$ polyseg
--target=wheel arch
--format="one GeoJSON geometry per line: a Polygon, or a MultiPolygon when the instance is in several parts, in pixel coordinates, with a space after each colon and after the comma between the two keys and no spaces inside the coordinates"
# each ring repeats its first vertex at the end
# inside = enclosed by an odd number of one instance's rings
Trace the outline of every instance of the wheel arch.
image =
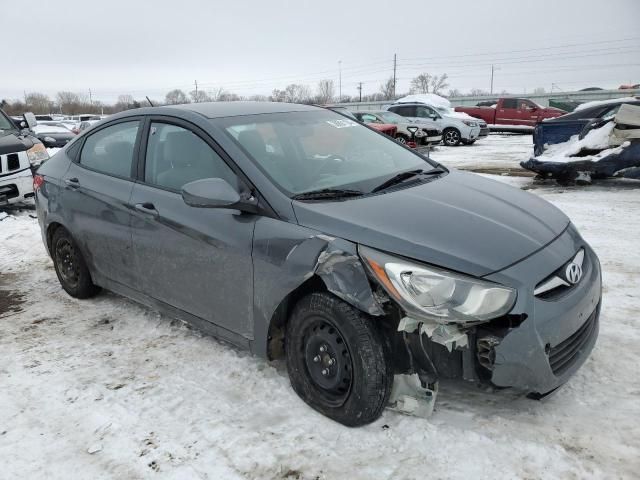
{"type": "Polygon", "coordinates": [[[268,236],[263,237],[263,232],[257,232],[254,241],[253,259],[254,263],[253,314],[254,319],[253,334],[251,349],[256,355],[267,358],[278,358],[278,340],[282,339],[291,307],[301,298],[312,292],[328,292],[370,316],[382,316],[386,314],[374,291],[374,287],[357,252],[357,245],[350,241],[317,233],[311,233],[307,228],[300,232],[300,226],[286,226],[296,232],[296,236],[303,234],[296,239],[289,237],[284,244],[278,244],[285,241],[280,237],[275,243],[270,231],[268,236]]]}

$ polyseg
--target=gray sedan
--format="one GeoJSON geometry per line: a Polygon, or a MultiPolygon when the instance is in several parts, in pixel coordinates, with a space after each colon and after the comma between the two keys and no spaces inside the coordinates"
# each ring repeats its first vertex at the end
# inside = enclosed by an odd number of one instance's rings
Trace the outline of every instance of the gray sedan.
{"type": "Polygon", "coordinates": [[[449,170],[353,120],[323,108],[282,103],[227,102],[138,109],[114,115],[77,138],[40,167],[34,178],[38,219],[62,289],[75,298],[90,298],[104,288],[148,305],[265,358],[285,358],[293,390],[312,407],[344,425],[357,426],[376,420],[385,407],[424,417],[432,411],[440,378],[454,378],[543,396],[561,386],[584,362],[596,341],[601,293],[600,267],[596,255],[563,213],[536,196],[473,174],[449,170]]]}

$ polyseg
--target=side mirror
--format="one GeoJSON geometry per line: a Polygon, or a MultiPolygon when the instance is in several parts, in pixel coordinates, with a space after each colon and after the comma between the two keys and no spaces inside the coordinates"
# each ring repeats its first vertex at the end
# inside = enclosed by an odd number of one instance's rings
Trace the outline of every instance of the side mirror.
{"type": "Polygon", "coordinates": [[[181,195],[186,204],[194,207],[207,208],[231,208],[240,202],[241,198],[239,194],[223,179],[219,178],[209,178],[194,181],[186,184],[182,187],[181,195]]]}
{"type": "Polygon", "coordinates": [[[186,204],[193,207],[204,208],[223,208],[236,209],[244,212],[253,213],[259,213],[258,200],[253,196],[247,199],[243,198],[228,182],[221,178],[207,178],[188,183],[183,186],[181,193],[183,199],[186,204]]]}
{"type": "Polygon", "coordinates": [[[31,129],[37,125],[37,121],[34,114],[31,112],[26,112],[28,113],[24,113],[23,117],[25,122],[29,129],[31,129]]]}

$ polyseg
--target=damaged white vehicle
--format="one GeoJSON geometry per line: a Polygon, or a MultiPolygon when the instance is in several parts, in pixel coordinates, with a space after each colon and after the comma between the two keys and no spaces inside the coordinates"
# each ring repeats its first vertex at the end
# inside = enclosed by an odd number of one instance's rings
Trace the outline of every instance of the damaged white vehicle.
{"type": "Polygon", "coordinates": [[[33,114],[25,114],[25,119],[23,123],[23,128],[18,128],[13,121],[0,109],[0,206],[25,201],[33,198],[34,194],[33,187],[33,172],[41,163],[49,158],[47,151],[42,142],[29,132],[26,127],[34,127],[37,123],[33,114]]]}

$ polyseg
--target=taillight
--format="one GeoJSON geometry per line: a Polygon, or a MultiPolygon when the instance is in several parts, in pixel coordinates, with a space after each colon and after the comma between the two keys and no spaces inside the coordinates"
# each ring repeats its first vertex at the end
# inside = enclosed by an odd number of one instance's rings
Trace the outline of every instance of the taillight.
{"type": "Polygon", "coordinates": [[[34,192],[38,191],[40,188],[44,183],[44,177],[41,175],[36,174],[33,178],[33,188],[34,192]]]}

